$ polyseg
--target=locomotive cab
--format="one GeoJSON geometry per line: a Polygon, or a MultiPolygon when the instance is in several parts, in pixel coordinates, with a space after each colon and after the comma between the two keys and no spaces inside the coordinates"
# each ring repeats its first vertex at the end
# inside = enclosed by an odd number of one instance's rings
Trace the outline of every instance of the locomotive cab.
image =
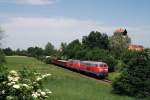
{"type": "Polygon", "coordinates": [[[100,72],[96,75],[102,77],[109,75],[108,74],[108,65],[104,63],[99,63],[98,65],[97,63],[97,67],[99,71],[100,72]]]}

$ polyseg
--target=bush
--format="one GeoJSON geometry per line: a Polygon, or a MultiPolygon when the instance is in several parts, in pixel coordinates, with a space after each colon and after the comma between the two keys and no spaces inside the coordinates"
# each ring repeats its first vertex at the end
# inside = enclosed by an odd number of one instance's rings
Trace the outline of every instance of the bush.
{"type": "Polygon", "coordinates": [[[121,58],[123,62],[127,65],[128,63],[132,58],[137,57],[137,55],[140,53],[137,51],[127,51],[129,50],[126,51],[123,53],[121,58]]]}
{"type": "Polygon", "coordinates": [[[121,94],[125,94],[130,96],[145,97],[149,95],[150,97],[150,59],[148,55],[144,52],[139,52],[136,57],[133,57],[129,62],[127,65],[129,65],[124,70],[121,75],[113,84],[113,88],[115,93],[121,94]]]}
{"type": "Polygon", "coordinates": [[[117,63],[115,70],[118,71],[122,71],[126,66],[126,65],[122,60],[118,60],[117,63]]]}
{"type": "Polygon", "coordinates": [[[10,72],[6,71],[5,72],[4,74],[3,72],[3,77],[1,77],[0,86],[0,100],[36,100],[34,99],[39,100],[43,100],[48,97],[49,93],[51,93],[52,92],[48,90],[43,88],[42,83],[44,78],[48,77],[51,74],[47,74],[43,75],[42,74],[27,70],[28,69],[25,69],[23,70],[19,72],[18,72],[14,70],[8,71],[10,72]]]}

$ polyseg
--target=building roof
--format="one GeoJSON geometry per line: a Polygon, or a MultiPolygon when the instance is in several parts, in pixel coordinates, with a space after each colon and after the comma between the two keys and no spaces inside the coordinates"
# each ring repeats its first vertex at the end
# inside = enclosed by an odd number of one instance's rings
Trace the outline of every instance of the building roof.
{"type": "Polygon", "coordinates": [[[145,48],[141,45],[140,45],[133,44],[129,45],[129,47],[136,48],[145,48]]]}
{"type": "Polygon", "coordinates": [[[116,33],[121,33],[123,35],[127,35],[127,30],[122,28],[118,28],[120,29],[117,29],[113,32],[116,33]]]}
{"type": "Polygon", "coordinates": [[[117,30],[116,28],[115,33],[121,33],[125,32],[126,29],[120,28],[118,29],[117,30]]]}

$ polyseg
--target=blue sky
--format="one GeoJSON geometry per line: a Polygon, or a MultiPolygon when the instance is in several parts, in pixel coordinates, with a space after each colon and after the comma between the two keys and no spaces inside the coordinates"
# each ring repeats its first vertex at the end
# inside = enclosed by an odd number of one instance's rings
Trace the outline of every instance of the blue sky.
{"type": "Polygon", "coordinates": [[[83,35],[88,35],[90,31],[95,30],[112,35],[114,30],[118,28],[125,28],[128,30],[128,34],[132,39],[133,44],[140,44],[146,47],[150,47],[150,19],[149,21],[150,15],[150,11],[149,13],[150,8],[149,3],[150,5],[150,0],[0,0],[0,25],[5,32],[5,36],[3,40],[3,47],[10,47],[14,49],[19,48],[24,49],[31,46],[38,46],[43,47],[48,41],[55,45],[56,48],[58,48],[61,42],[69,42],[76,38],[81,39],[83,35]]]}

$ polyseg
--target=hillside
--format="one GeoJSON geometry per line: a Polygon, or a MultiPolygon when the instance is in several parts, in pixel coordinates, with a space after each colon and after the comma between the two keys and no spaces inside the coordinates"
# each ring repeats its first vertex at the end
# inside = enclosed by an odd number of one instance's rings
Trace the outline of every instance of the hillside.
{"type": "Polygon", "coordinates": [[[119,96],[111,93],[111,89],[112,89],[110,84],[103,82],[100,81],[92,78],[86,77],[83,75],[70,71],[66,69],[62,68],[52,65],[48,65],[36,60],[37,59],[21,56],[7,56],[6,58],[7,62],[6,66],[10,69],[8,70],[14,69],[19,70],[17,69],[22,69],[23,66],[25,66],[36,69],[42,73],[50,73],[52,74],[51,78],[48,79],[45,84],[47,85],[45,86],[53,92],[48,100],[135,100],[135,99],[130,97],[124,96],[119,96]]]}

